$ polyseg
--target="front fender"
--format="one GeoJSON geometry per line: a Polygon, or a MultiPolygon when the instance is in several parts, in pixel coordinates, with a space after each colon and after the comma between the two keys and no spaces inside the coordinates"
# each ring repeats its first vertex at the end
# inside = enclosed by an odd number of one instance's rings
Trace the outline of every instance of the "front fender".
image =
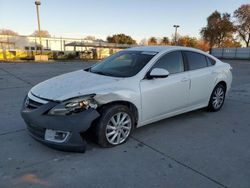
{"type": "Polygon", "coordinates": [[[99,105],[103,105],[114,102],[118,101],[122,101],[131,103],[137,108],[138,114],[138,122],[140,122],[141,112],[141,106],[140,91],[138,92],[136,92],[128,90],[120,90],[118,91],[113,91],[109,93],[97,93],[94,98],[99,105]]]}

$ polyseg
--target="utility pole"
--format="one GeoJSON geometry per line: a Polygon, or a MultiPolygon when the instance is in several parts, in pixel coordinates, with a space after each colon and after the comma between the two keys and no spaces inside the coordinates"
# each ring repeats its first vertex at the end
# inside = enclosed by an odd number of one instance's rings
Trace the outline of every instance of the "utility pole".
{"type": "Polygon", "coordinates": [[[41,53],[42,55],[42,44],[41,35],[40,22],[39,7],[41,4],[40,0],[36,0],[35,2],[37,15],[38,29],[38,34],[40,45],[41,53]]]}
{"type": "Polygon", "coordinates": [[[173,25],[173,26],[175,29],[175,45],[177,45],[177,29],[181,26],[177,25],[173,25]]]}

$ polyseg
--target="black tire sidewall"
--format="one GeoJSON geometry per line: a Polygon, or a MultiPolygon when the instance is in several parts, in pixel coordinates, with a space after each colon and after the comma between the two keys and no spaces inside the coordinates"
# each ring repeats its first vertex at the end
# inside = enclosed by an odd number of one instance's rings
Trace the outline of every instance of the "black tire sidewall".
{"type": "Polygon", "coordinates": [[[132,132],[134,128],[135,123],[135,119],[134,116],[131,111],[127,106],[121,105],[108,105],[101,110],[101,116],[98,121],[96,127],[96,135],[97,143],[103,147],[111,147],[119,145],[125,143],[128,139],[132,132]],[[131,126],[132,126],[129,134],[125,141],[121,143],[116,145],[109,143],[106,137],[106,128],[108,123],[113,115],[118,114],[116,113],[123,112],[127,113],[130,117],[132,122],[131,121],[131,126]]]}
{"type": "Polygon", "coordinates": [[[213,91],[210,97],[210,99],[208,107],[209,111],[215,112],[220,110],[221,109],[223,105],[225,100],[226,90],[226,89],[222,84],[218,84],[218,86],[217,84],[213,91]],[[220,107],[219,108],[215,108],[213,104],[213,97],[215,92],[218,88],[222,88],[224,93],[223,96],[224,94],[223,99],[223,101],[220,107]]]}

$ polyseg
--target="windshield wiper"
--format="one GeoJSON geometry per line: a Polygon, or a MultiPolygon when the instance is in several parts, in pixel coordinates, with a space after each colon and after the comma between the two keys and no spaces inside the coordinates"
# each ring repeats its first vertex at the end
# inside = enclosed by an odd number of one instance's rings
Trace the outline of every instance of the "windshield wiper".
{"type": "Polygon", "coordinates": [[[107,72],[99,71],[91,71],[89,72],[93,73],[106,76],[115,76],[112,74],[107,72]]]}

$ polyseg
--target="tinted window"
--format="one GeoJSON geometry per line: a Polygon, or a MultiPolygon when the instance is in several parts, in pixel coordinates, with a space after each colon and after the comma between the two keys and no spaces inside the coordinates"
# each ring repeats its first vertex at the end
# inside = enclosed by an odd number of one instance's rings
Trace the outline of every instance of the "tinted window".
{"type": "Polygon", "coordinates": [[[206,56],[198,53],[192,52],[184,52],[186,56],[188,63],[189,70],[193,70],[202,68],[207,67],[207,63],[206,56]]]}
{"type": "Polygon", "coordinates": [[[184,71],[184,66],[181,52],[172,52],[170,53],[169,53],[160,58],[153,67],[154,68],[162,68],[168,70],[170,74],[172,74],[182,72],[184,71]]]}
{"type": "Polygon", "coordinates": [[[211,58],[207,57],[208,66],[210,66],[215,65],[216,61],[211,58]]]}

